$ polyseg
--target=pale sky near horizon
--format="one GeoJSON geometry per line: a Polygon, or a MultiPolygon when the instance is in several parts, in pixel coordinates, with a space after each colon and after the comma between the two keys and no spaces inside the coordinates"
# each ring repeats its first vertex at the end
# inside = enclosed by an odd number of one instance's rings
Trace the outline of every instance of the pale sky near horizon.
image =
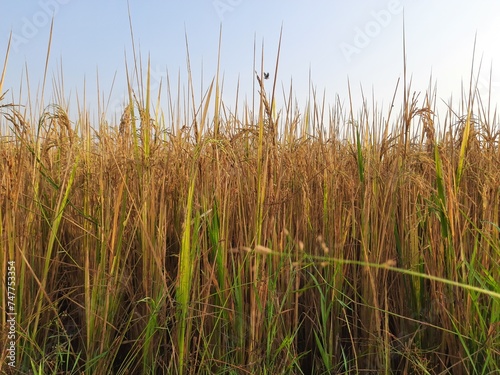
{"type": "MultiPolygon", "coordinates": [[[[221,69],[224,79],[223,101],[232,108],[239,79],[239,98],[252,99],[254,45],[256,41],[258,67],[260,72],[261,49],[264,44],[264,69],[272,74],[265,86],[270,87],[274,74],[278,43],[281,27],[283,31],[277,79],[278,99],[282,98],[282,87],[287,93],[291,83],[300,108],[304,108],[309,94],[309,75],[319,96],[326,92],[327,104],[333,105],[337,93],[342,103],[348,104],[347,79],[355,96],[354,109],[361,109],[360,85],[370,104],[374,93],[376,104],[387,107],[391,100],[398,78],[403,78],[403,18],[405,25],[408,75],[412,77],[412,88],[424,96],[432,74],[432,83],[437,85],[438,100],[448,101],[453,94],[454,102],[459,98],[462,83],[468,87],[475,39],[477,34],[475,74],[482,58],[479,87],[485,101],[492,68],[492,99],[495,105],[500,99],[500,52],[497,41],[500,34],[500,2],[492,0],[471,1],[387,0],[349,2],[333,1],[286,2],[255,0],[215,0],[182,2],[152,0],[144,2],[130,0],[129,4],[135,41],[145,65],[150,55],[152,74],[152,86],[156,91],[161,79],[164,90],[167,70],[172,88],[176,90],[178,73],[183,87],[187,87],[185,34],[187,34],[195,93],[205,90],[216,72],[219,32],[222,25],[221,69]]],[[[81,101],[85,81],[88,111],[97,112],[97,71],[100,91],[109,99],[108,115],[120,111],[124,103],[126,90],[125,55],[130,68],[133,61],[127,2],[118,0],[40,0],[2,3],[0,17],[0,59],[2,68],[10,32],[13,36],[3,91],[9,89],[8,100],[18,99],[21,83],[25,93],[26,65],[33,97],[42,81],[50,30],[50,21],[54,16],[54,27],[45,94],[45,105],[54,102],[54,83],[62,63],[65,99],[70,101],[70,108],[76,108],[77,94],[81,101]],[[114,74],[117,79],[111,91],[114,74]]],[[[401,83],[397,97],[402,98],[401,83]]],[[[166,100],[161,105],[166,109],[166,100]]]]}

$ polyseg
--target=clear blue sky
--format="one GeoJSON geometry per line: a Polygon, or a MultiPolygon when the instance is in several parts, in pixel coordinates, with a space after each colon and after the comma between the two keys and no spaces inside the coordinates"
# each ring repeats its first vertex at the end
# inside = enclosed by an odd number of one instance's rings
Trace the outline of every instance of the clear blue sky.
{"type": "MultiPolygon", "coordinates": [[[[257,43],[257,57],[260,63],[262,42],[264,46],[264,71],[270,71],[273,79],[280,28],[284,27],[277,80],[281,98],[281,84],[288,90],[292,78],[294,93],[303,109],[308,93],[309,71],[314,85],[321,96],[325,90],[329,103],[337,93],[342,101],[347,102],[347,77],[355,96],[354,109],[361,109],[360,84],[370,101],[372,90],[379,105],[387,106],[391,99],[398,77],[402,77],[402,36],[404,11],[408,63],[407,70],[413,77],[413,90],[425,92],[431,75],[438,88],[438,97],[447,101],[451,95],[458,99],[462,81],[468,85],[474,41],[477,32],[476,69],[482,57],[481,83],[480,88],[486,95],[490,68],[493,68],[493,98],[497,103],[500,96],[500,51],[498,47],[500,2],[493,0],[471,1],[467,0],[431,0],[316,1],[210,0],[198,1],[129,1],[135,40],[145,63],[150,54],[154,88],[170,74],[171,84],[176,87],[179,71],[181,75],[181,84],[187,87],[185,33],[187,33],[195,88],[199,94],[202,88],[201,70],[203,66],[203,89],[207,87],[216,70],[219,30],[222,24],[221,72],[224,76],[224,97],[227,105],[233,105],[238,79],[240,80],[240,97],[252,98],[254,39],[257,43]]],[[[133,62],[127,2],[116,0],[41,0],[2,2],[0,17],[0,59],[2,66],[10,31],[13,38],[4,87],[17,99],[26,64],[33,96],[42,81],[51,21],[54,14],[54,29],[45,97],[46,104],[54,101],[53,81],[62,65],[66,98],[72,106],[76,106],[76,95],[83,97],[83,82],[86,82],[87,108],[96,113],[96,82],[98,70],[101,93],[111,97],[108,115],[122,107],[125,91],[125,52],[129,64],[133,62]],[[116,73],[116,83],[111,92],[111,84],[116,73]]]]}

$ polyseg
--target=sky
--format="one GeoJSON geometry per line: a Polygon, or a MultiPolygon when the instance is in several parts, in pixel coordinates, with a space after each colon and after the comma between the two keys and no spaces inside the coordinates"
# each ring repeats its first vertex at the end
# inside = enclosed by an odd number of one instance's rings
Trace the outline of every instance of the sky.
{"type": "MultiPolygon", "coordinates": [[[[220,31],[222,36],[220,59],[221,76],[224,80],[223,101],[234,109],[236,96],[250,104],[256,89],[254,85],[254,54],[258,69],[271,73],[265,87],[270,90],[275,77],[277,82],[277,107],[283,104],[283,89],[288,94],[291,84],[294,97],[299,107],[304,108],[313,87],[321,101],[324,94],[327,105],[333,105],[337,96],[344,105],[349,104],[348,81],[351,88],[354,110],[362,107],[362,91],[370,104],[373,100],[382,108],[390,105],[397,82],[401,79],[397,97],[402,99],[403,59],[403,28],[405,33],[408,78],[412,78],[412,91],[425,93],[429,86],[436,87],[438,100],[442,102],[460,98],[462,83],[468,88],[476,37],[475,72],[480,92],[486,99],[491,72],[491,99],[495,105],[500,98],[500,50],[497,42],[500,36],[500,2],[493,0],[440,0],[307,1],[219,0],[178,1],[70,0],[34,0],[30,1],[2,1],[0,7],[0,63],[2,68],[10,33],[12,38],[3,91],[10,90],[5,100],[26,101],[26,82],[28,74],[32,97],[40,98],[52,19],[54,23],[43,106],[58,101],[62,81],[64,85],[64,99],[71,110],[83,106],[82,99],[85,93],[85,108],[96,116],[98,97],[105,98],[106,107],[99,109],[109,116],[122,111],[126,98],[126,62],[131,70],[134,59],[129,18],[130,14],[136,50],[145,67],[149,56],[151,67],[151,88],[156,91],[162,85],[164,91],[168,75],[172,91],[176,92],[179,79],[181,87],[187,88],[187,41],[194,88],[198,99],[207,88],[216,73],[220,31]],[[277,72],[276,65],[280,33],[282,33],[277,72]]],[[[161,107],[168,106],[166,98],[161,107]]]]}

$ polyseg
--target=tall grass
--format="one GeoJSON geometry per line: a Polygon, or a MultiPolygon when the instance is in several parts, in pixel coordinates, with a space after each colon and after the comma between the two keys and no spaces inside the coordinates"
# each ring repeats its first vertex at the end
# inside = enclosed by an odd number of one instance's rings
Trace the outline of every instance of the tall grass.
{"type": "MultiPolygon", "coordinates": [[[[303,116],[291,106],[295,99],[289,94],[281,111],[276,111],[275,84],[270,94],[257,73],[257,108],[244,107],[236,117],[222,100],[219,71],[199,104],[195,102],[191,74],[187,88],[188,107],[184,107],[181,92],[167,85],[164,112],[152,104],[149,62],[145,71],[137,58],[127,76],[129,97],[120,122],[91,124],[83,108],[72,122],[64,102],[51,104],[37,115],[29,115],[32,109],[15,105],[2,96],[0,111],[9,130],[1,134],[0,237],[0,268],[5,272],[9,260],[17,261],[17,369],[8,368],[5,349],[0,352],[1,371],[16,373],[51,374],[157,374],[226,373],[299,374],[340,373],[491,374],[500,371],[500,224],[500,153],[496,113],[490,114],[473,88],[460,107],[449,110],[440,121],[434,114],[435,96],[429,91],[422,102],[409,98],[410,87],[404,83],[405,101],[399,115],[382,113],[364,103],[357,115],[352,100],[348,109],[336,102],[329,108],[313,94],[303,116]]],[[[6,287],[0,290],[1,311],[6,310],[6,287]]],[[[2,313],[1,343],[6,343],[5,317],[2,313]]]]}

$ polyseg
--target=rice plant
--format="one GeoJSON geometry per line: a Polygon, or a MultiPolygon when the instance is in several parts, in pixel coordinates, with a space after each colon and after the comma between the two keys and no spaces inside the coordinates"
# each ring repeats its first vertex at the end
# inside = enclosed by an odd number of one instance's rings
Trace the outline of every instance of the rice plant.
{"type": "MultiPolygon", "coordinates": [[[[296,102],[291,93],[284,98],[285,108],[276,110],[276,82],[262,80],[262,73],[255,72],[257,106],[231,112],[223,99],[219,71],[199,103],[195,103],[191,74],[185,90],[187,100],[168,83],[157,101],[166,107],[152,104],[149,61],[146,70],[136,55],[131,72],[127,68],[128,100],[117,123],[90,123],[90,116],[82,107],[75,116],[64,102],[54,102],[38,111],[31,103],[17,103],[4,94],[0,98],[1,125],[0,240],[0,267],[5,274],[8,262],[15,261],[17,273],[16,367],[9,367],[6,349],[0,352],[1,372],[17,374],[310,374],[331,373],[492,374],[500,371],[500,158],[498,117],[485,109],[471,78],[471,91],[461,102],[469,104],[451,109],[440,119],[435,113],[435,94],[427,92],[423,101],[409,97],[410,87],[404,82],[404,103],[398,114],[381,112],[363,103],[358,114],[352,99],[347,109],[338,102],[328,106],[314,95],[302,114],[290,104],[296,102]]],[[[0,288],[2,346],[7,342],[7,287],[0,288]]],[[[0,95],[7,66],[6,57],[0,85],[0,95]]]]}

